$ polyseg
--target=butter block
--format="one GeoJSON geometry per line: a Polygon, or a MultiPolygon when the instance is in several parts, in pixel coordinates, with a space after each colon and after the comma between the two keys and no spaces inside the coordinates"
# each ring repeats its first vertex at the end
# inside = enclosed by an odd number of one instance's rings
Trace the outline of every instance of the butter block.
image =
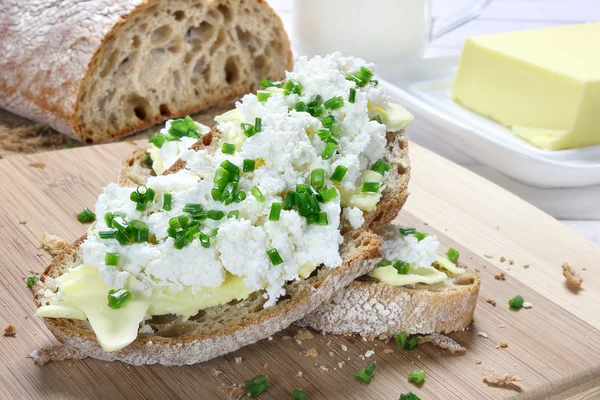
{"type": "Polygon", "coordinates": [[[470,38],[465,42],[452,92],[453,99],[460,104],[482,115],[490,118],[510,128],[516,135],[545,150],[556,150],[576,148],[600,144],[600,52],[597,47],[600,42],[600,22],[507,33],[470,38]]]}

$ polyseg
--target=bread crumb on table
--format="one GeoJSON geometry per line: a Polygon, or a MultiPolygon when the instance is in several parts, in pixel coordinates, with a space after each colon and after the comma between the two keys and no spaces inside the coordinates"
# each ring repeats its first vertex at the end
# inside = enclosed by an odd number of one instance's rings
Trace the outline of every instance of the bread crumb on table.
{"type": "Polygon", "coordinates": [[[229,385],[225,384],[221,384],[216,388],[225,395],[227,400],[238,400],[243,398],[245,394],[243,388],[241,384],[235,384],[229,385]]]}
{"type": "Polygon", "coordinates": [[[212,369],[212,373],[215,377],[220,375],[223,374],[223,371],[215,369],[212,369]]]}
{"type": "Polygon", "coordinates": [[[303,372],[302,371],[298,371],[296,375],[299,377],[302,377],[303,376],[303,372]]]}
{"type": "Polygon", "coordinates": [[[484,257],[490,259],[492,259],[495,258],[491,255],[484,254],[484,257]]]}
{"type": "Polygon", "coordinates": [[[496,345],[496,349],[505,348],[509,347],[508,346],[508,344],[504,342],[500,342],[500,343],[496,345]]]}
{"type": "Polygon", "coordinates": [[[328,372],[329,370],[326,366],[322,365],[319,368],[320,371],[323,372],[328,372]]]}
{"type": "Polygon", "coordinates": [[[507,259],[503,256],[500,257],[500,262],[504,263],[506,260],[507,259]]]}
{"type": "Polygon", "coordinates": [[[480,331],[479,333],[478,331],[478,336],[480,336],[484,338],[488,338],[490,336],[485,332],[480,331]]]}
{"type": "Polygon", "coordinates": [[[481,360],[475,360],[475,364],[479,365],[483,362],[481,360]]]}
{"type": "Polygon", "coordinates": [[[489,368],[485,368],[482,381],[491,386],[502,387],[518,391],[521,391],[521,387],[515,383],[523,380],[515,375],[510,374],[501,372],[497,372],[489,368]]]}
{"type": "Polygon", "coordinates": [[[338,362],[338,366],[341,370],[345,364],[345,361],[340,361],[342,362],[338,362]]]}
{"type": "Polygon", "coordinates": [[[530,302],[525,301],[523,304],[523,308],[529,309],[532,308],[532,303],[530,302]]]}
{"type": "Polygon", "coordinates": [[[505,277],[505,273],[503,272],[500,273],[495,275],[494,278],[497,280],[505,281],[506,280],[505,277]]]}
{"type": "Polygon", "coordinates": [[[418,342],[419,346],[425,343],[430,343],[440,348],[448,350],[452,353],[461,353],[466,352],[466,348],[461,345],[449,337],[438,333],[434,333],[426,336],[419,336],[418,342]]]}
{"type": "Polygon", "coordinates": [[[310,331],[306,330],[301,330],[296,333],[295,338],[298,340],[304,340],[313,339],[314,336],[313,335],[310,331]]]}
{"type": "Polygon", "coordinates": [[[64,249],[69,246],[69,242],[62,238],[54,235],[48,234],[44,234],[42,237],[41,242],[44,249],[53,256],[57,255],[64,249]]]}
{"type": "Polygon", "coordinates": [[[318,351],[314,348],[310,348],[304,352],[305,356],[305,357],[314,358],[316,358],[318,355],[318,351]]]}
{"type": "Polygon", "coordinates": [[[562,266],[562,272],[567,282],[567,283],[570,287],[578,289],[581,285],[583,283],[583,279],[568,263],[564,263],[562,266]]]}
{"type": "Polygon", "coordinates": [[[385,348],[387,349],[384,349],[384,354],[389,354],[394,352],[394,350],[389,348],[385,348]]]}
{"type": "Polygon", "coordinates": [[[522,266],[524,267],[522,268],[526,269],[530,268],[530,265],[528,264],[526,264],[522,266]]]}
{"type": "Polygon", "coordinates": [[[495,307],[496,307],[496,301],[492,299],[487,299],[486,302],[490,304],[495,307]]]}
{"type": "Polygon", "coordinates": [[[241,357],[236,357],[235,359],[235,363],[238,364],[242,363],[243,362],[243,358],[241,357]]]}
{"type": "Polygon", "coordinates": [[[367,358],[368,358],[374,355],[375,353],[375,351],[371,350],[369,350],[365,352],[364,357],[367,358]]]}
{"type": "Polygon", "coordinates": [[[36,162],[28,164],[28,167],[42,169],[43,169],[47,166],[44,163],[40,162],[36,162]]]}
{"type": "Polygon", "coordinates": [[[27,220],[23,219],[21,219],[20,221],[19,219],[19,224],[23,225],[27,224],[27,220]]]}
{"type": "Polygon", "coordinates": [[[348,349],[346,345],[345,344],[341,344],[341,348],[343,351],[347,351],[348,349]]]}
{"type": "Polygon", "coordinates": [[[3,335],[9,337],[14,337],[16,334],[16,327],[13,325],[11,324],[4,328],[4,332],[3,335]]]}
{"type": "Polygon", "coordinates": [[[514,265],[514,260],[510,260],[508,261],[509,265],[514,265]]]}

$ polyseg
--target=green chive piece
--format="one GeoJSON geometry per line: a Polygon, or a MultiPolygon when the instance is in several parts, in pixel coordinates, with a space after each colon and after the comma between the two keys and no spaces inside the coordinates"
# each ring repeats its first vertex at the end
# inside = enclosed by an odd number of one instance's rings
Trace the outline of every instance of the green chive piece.
{"type": "Polygon", "coordinates": [[[182,119],[178,119],[171,121],[170,126],[168,132],[172,137],[176,138],[175,140],[179,139],[183,137],[189,137],[199,139],[202,135],[198,133],[196,124],[190,116],[186,116],[186,117],[182,119]]]}
{"type": "Polygon", "coordinates": [[[283,208],[285,210],[292,210],[292,209],[296,202],[296,194],[294,191],[290,191],[286,193],[283,208]]]}
{"type": "Polygon", "coordinates": [[[380,115],[377,115],[373,117],[372,116],[371,121],[375,121],[379,123],[379,124],[383,124],[383,123],[382,119],[380,115]]]}
{"type": "Polygon", "coordinates": [[[303,112],[307,110],[306,104],[304,102],[300,101],[298,101],[295,105],[294,107],[296,111],[301,112],[303,112]]]}
{"type": "Polygon", "coordinates": [[[315,117],[319,117],[323,115],[324,113],[324,108],[319,106],[315,106],[317,107],[307,107],[307,112],[312,115],[311,116],[315,117]]]}
{"type": "Polygon", "coordinates": [[[403,275],[408,274],[408,273],[410,269],[410,264],[402,261],[397,261],[392,264],[393,268],[397,270],[398,272],[398,274],[402,274],[403,275]]]}
{"type": "Polygon", "coordinates": [[[327,213],[325,212],[319,212],[317,215],[317,219],[316,224],[321,226],[325,226],[328,225],[328,220],[327,213]]]}
{"type": "Polygon", "coordinates": [[[213,188],[211,191],[211,197],[216,201],[221,201],[221,196],[222,192],[217,188],[213,188]]]}
{"type": "Polygon", "coordinates": [[[257,397],[261,394],[265,392],[269,387],[267,379],[265,375],[259,375],[249,380],[246,380],[245,385],[245,391],[247,395],[253,398],[257,397]]]}
{"type": "Polygon", "coordinates": [[[373,74],[370,70],[363,66],[360,70],[353,75],[346,77],[346,79],[355,82],[358,87],[363,87],[368,84],[373,76],[373,74]]]}
{"type": "Polygon", "coordinates": [[[418,396],[411,392],[409,392],[405,394],[401,394],[399,400],[421,400],[418,396]]]}
{"type": "Polygon", "coordinates": [[[337,96],[331,98],[324,102],[324,106],[329,109],[333,110],[339,108],[343,106],[344,102],[343,98],[341,96],[337,96]]]}
{"type": "Polygon", "coordinates": [[[244,159],[243,164],[243,172],[253,172],[255,169],[256,161],[252,159],[244,159]]]}
{"type": "Polygon", "coordinates": [[[235,154],[236,148],[235,144],[227,143],[223,143],[222,148],[223,149],[221,149],[223,153],[232,155],[235,154]]]}
{"type": "Polygon", "coordinates": [[[383,175],[392,168],[392,164],[388,163],[382,159],[378,159],[373,165],[370,170],[372,170],[382,175],[383,175]]]}
{"type": "Polygon", "coordinates": [[[117,266],[119,261],[119,255],[116,253],[107,253],[109,252],[105,253],[105,264],[108,266],[117,266]]]}
{"type": "Polygon", "coordinates": [[[365,192],[378,193],[380,188],[380,182],[376,181],[365,181],[363,184],[362,188],[362,192],[365,192]]]}
{"type": "Polygon", "coordinates": [[[416,336],[409,337],[408,333],[403,331],[396,335],[396,346],[399,348],[406,350],[411,350],[417,346],[418,342],[418,336],[414,335],[416,336]]]}
{"type": "Polygon", "coordinates": [[[266,252],[273,265],[278,265],[283,263],[283,261],[276,248],[272,248],[266,252]]]}
{"type": "Polygon", "coordinates": [[[376,362],[372,362],[366,367],[368,368],[360,369],[354,374],[354,379],[359,382],[365,384],[369,384],[370,382],[373,378],[373,374],[376,368],[376,362]]]}
{"type": "Polygon", "coordinates": [[[510,299],[508,303],[510,308],[512,309],[516,309],[517,310],[523,307],[524,302],[524,298],[522,296],[518,295],[511,299],[510,299]]]}
{"type": "Polygon", "coordinates": [[[317,133],[319,137],[323,140],[325,140],[331,137],[331,132],[329,131],[330,130],[325,128],[323,129],[319,129],[317,133]]]}
{"type": "Polygon", "coordinates": [[[207,218],[214,220],[221,220],[224,216],[224,211],[210,210],[207,213],[207,218]]]}
{"type": "Polygon", "coordinates": [[[306,219],[307,225],[309,225],[316,224],[318,221],[318,214],[311,214],[307,216],[306,215],[306,219]]]}
{"type": "Polygon", "coordinates": [[[108,307],[114,309],[118,309],[124,306],[124,304],[128,302],[132,298],[131,294],[128,290],[122,289],[117,290],[111,289],[108,293],[108,307]]]}
{"type": "Polygon", "coordinates": [[[341,127],[339,124],[332,115],[330,115],[322,120],[323,125],[330,130],[332,135],[336,137],[338,137],[342,135],[341,127]]]}
{"type": "Polygon", "coordinates": [[[355,103],[356,91],[356,89],[355,88],[351,88],[349,94],[348,102],[351,103],[355,103]]]}
{"type": "Polygon", "coordinates": [[[251,191],[252,195],[256,198],[258,202],[265,202],[265,198],[259,188],[255,186],[256,187],[253,187],[251,191]]]}
{"type": "Polygon", "coordinates": [[[92,212],[89,208],[85,207],[77,216],[78,221],[84,223],[91,222],[95,220],[96,218],[96,214],[92,212]]]}
{"type": "Polygon", "coordinates": [[[167,140],[165,135],[159,132],[156,132],[154,136],[149,138],[148,141],[156,147],[160,149],[167,140]]]}
{"type": "Polygon", "coordinates": [[[264,88],[275,87],[281,88],[282,87],[282,83],[277,81],[271,81],[267,78],[263,78],[260,83],[264,88]]]}
{"type": "Polygon", "coordinates": [[[375,87],[377,87],[379,83],[379,81],[375,79],[371,79],[371,83],[373,83],[375,87]]]}
{"type": "Polygon", "coordinates": [[[423,370],[418,370],[414,369],[408,376],[408,381],[417,384],[417,385],[424,381],[425,373],[423,370]]]}
{"type": "Polygon", "coordinates": [[[115,237],[115,231],[100,231],[98,234],[100,238],[105,240],[108,239],[114,239],[115,237]]]}
{"type": "Polygon", "coordinates": [[[151,154],[146,154],[144,158],[144,163],[150,167],[152,167],[153,163],[153,161],[150,155],[151,154]]]}
{"type": "Polygon", "coordinates": [[[272,92],[263,90],[258,90],[257,93],[257,97],[258,101],[263,102],[267,101],[269,97],[271,97],[272,92]]]}
{"type": "Polygon", "coordinates": [[[307,104],[307,107],[316,107],[322,104],[323,100],[322,96],[318,94],[315,94],[307,104]]]}
{"type": "Polygon", "coordinates": [[[294,93],[300,95],[301,93],[302,87],[300,83],[293,79],[288,79],[284,85],[283,87],[284,89],[284,94],[288,95],[292,93],[294,93]]]}
{"type": "Polygon", "coordinates": [[[280,214],[282,209],[283,203],[279,202],[276,202],[272,204],[270,211],[269,217],[269,221],[279,221],[280,217],[280,214]]]}
{"type": "Polygon", "coordinates": [[[230,218],[239,219],[239,210],[232,210],[227,214],[227,218],[230,218]]]}
{"type": "Polygon", "coordinates": [[[416,228],[414,227],[405,226],[401,226],[399,229],[400,234],[404,236],[405,236],[417,233],[416,232],[416,228]]]}
{"type": "Polygon", "coordinates": [[[330,159],[336,151],[337,145],[335,142],[327,142],[321,156],[322,156],[323,159],[330,159]]]}
{"type": "Polygon", "coordinates": [[[376,264],[376,267],[383,267],[392,265],[392,261],[385,259],[382,260],[376,264]]]}
{"type": "Polygon", "coordinates": [[[296,187],[296,193],[307,193],[311,190],[310,189],[309,185],[305,184],[298,184],[296,187]]]}
{"type": "Polygon", "coordinates": [[[30,274],[27,278],[26,283],[28,288],[32,288],[39,276],[38,274],[30,274]]]}
{"type": "Polygon", "coordinates": [[[426,233],[416,231],[413,235],[419,241],[421,241],[429,235],[426,233]]]}
{"type": "Polygon", "coordinates": [[[292,394],[291,400],[306,400],[307,398],[307,396],[306,391],[300,388],[295,388],[292,394]]]}
{"type": "Polygon", "coordinates": [[[311,171],[311,185],[316,189],[318,189],[324,185],[324,170],[321,168],[317,168],[311,171]]]}
{"type": "Polygon", "coordinates": [[[210,246],[210,237],[207,235],[201,232],[198,234],[198,238],[200,242],[202,247],[207,248],[211,247],[210,246]]]}
{"type": "Polygon", "coordinates": [[[247,123],[241,123],[241,127],[244,133],[247,137],[250,137],[256,134],[255,128],[254,125],[247,123]]]}
{"type": "Polygon", "coordinates": [[[246,199],[246,192],[242,191],[241,191],[236,194],[235,202],[240,202],[246,199]]]}
{"type": "Polygon", "coordinates": [[[172,207],[172,194],[170,193],[164,193],[163,196],[163,210],[167,211],[171,211],[172,207]]]}
{"type": "Polygon", "coordinates": [[[334,187],[327,189],[325,187],[321,187],[323,188],[319,189],[319,194],[321,198],[322,203],[326,203],[336,198],[337,198],[338,194],[337,190],[334,187]]]}
{"type": "Polygon", "coordinates": [[[261,132],[262,124],[262,119],[260,117],[256,117],[255,120],[255,126],[254,124],[255,131],[256,133],[261,132]]]}
{"type": "Polygon", "coordinates": [[[456,264],[458,261],[460,255],[459,251],[451,247],[450,247],[446,253],[447,258],[451,261],[456,264]]]}
{"type": "Polygon", "coordinates": [[[240,170],[239,167],[234,164],[228,160],[224,160],[220,165],[220,167],[221,167],[227,171],[232,175],[234,176],[239,175],[240,170]]]}
{"type": "Polygon", "coordinates": [[[348,168],[342,165],[338,165],[335,170],[330,179],[333,181],[337,182],[341,182],[343,179],[345,175],[348,170],[348,168]]]}

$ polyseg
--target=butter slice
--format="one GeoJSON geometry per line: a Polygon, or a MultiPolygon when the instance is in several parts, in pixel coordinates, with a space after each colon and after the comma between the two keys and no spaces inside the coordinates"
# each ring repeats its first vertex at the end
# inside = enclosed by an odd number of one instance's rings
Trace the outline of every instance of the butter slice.
{"type": "Polygon", "coordinates": [[[419,283],[430,284],[442,282],[446,280],[447,276],[445,273],[441,272],[434,268],[429,267],[425,268],[417,268],[411,267],[411,268],[408,274],[399,274],[397,270],[391,266],[387,266],[383,267],[377,267],[370,272],[368,275],[382,282],[395,286],[400,286],[419,283]]]}
{"type": "Polygon", "coordinates": [[[600,144],[600,59],[596,44],[600,42],[600,22],[576,25],[507,33],[470,38],[465,43],[452,93],[454,100],[477,113],[490,118],[510,128],[516,135],[545,150],[560,150],[600,144]]]}

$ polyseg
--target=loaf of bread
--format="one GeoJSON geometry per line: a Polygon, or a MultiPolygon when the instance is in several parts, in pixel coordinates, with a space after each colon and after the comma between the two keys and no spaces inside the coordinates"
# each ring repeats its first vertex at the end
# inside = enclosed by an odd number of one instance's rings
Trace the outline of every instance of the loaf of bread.
{"type": "Polygon", "coordinates": [[[185,115],[255,90],[261,78],[281,79],[292,62],[290,44],[280,19],[264,0],[101,0],[90,2],[71,0],[48,2],[36,0],[5,0],[0,7],[3,16],[0,20],[0,107],[45,124],[84,143],[99,143],[117,139],[166,119],[185,115]]]}

